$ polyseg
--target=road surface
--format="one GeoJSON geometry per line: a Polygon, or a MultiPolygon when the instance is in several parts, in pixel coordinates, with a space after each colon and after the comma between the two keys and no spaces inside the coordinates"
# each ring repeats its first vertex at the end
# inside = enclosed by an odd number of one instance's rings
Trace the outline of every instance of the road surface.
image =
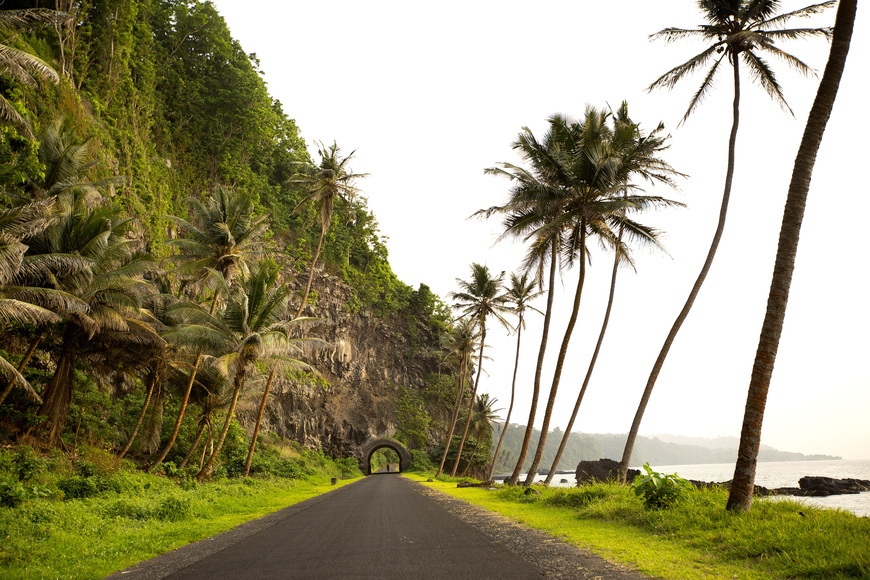
{"type": "Polygon", "coordinates": [[[505,580],[550,577],[577,578],[642,578],[634,573],[614,566],[543,534],[503,521],[488,520],[489,514],[431,490],[398,474],[376,474],[324,495],[306,501],[216,537],[192,544],[108,577],[112,579],[148,580],[164,578],[175,580],[268,579],[375,579],[460,579],[464,578],[505,580]],[[505,525],[516,537],[505,541],[505,525]]]}

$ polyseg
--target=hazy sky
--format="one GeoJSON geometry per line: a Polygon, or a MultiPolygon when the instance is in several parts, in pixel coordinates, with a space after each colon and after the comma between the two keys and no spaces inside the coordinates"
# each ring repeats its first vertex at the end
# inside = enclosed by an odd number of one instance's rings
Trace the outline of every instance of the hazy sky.
{"type": "MultiPolygon", "coordinates": [[[[654,360],[701,267],[715,227],[724,179],[732,88],[729,75],[722,76],[715,92],[683,126],[677,125],[702,77],[691,77],[671,92],[644,90],[659,75],[705,48],[702,44],[649,42],[648,35],[668,26],[691,28],[702,23],[694,1],[464,1],[460,2],[216,0],[215,4],[246,51],[256,53],[270,91],[298,125],[316,161],[315,141],[337,142],[345,154],[356,150],[352,170],[371,175],[359,183],[386,237],[392,267],[401,280],[415,287],[424,282],[445,299],[458,278],[468,278],[471,262],[485,263],[495,272],[516,270],[524,250],[522,244],[495,243],[500,223],[466,219],[477,210],[504,202],[509,182],[484,174],[484,169],[505,161],[519,162],[510,145],[524,125],[542,137],[548,117],[557,112],[581,118],[587,104],[615,107],[627,99],[631,116],[649,130],[663,120],[673,140],[665,159],[688,176],[678,191],[647,190],[685,202],[688,207],[645,215],[646,223],[664,229],[667,254],[637,252],[637,272],[621,271],[608,333],[574,430],[586,432],[627,432],[654,360]]],[[[870,458],[870,400],[868,280],[863,219],[854,224],[845,218],[860,211],[870,189],[859,169],[867,162],[869,126],[866,108],[870,54],[866,14],[859,14],[840,92],[816,164],[782,340],[768,400],[762,441],[783,450],[870,458]]],[[[739,436],[749,379],[768,292],[782,212],[794,157],[819,80],[793,75],[782,62],[773,62],[795,116],[783,111],[744,75],[734,187],[725,233],[710,274],[665,363],[643,421],[641,434],[672,433],[706,437],[739,436]]],[[[598,334],[606,302],[612,257],[594,245],[580,315],[557,399],[554,425],[566,425],[598,334]]],[[[507,409],[516,338],[494,328],[481,387],[507,409]]],[[[513,422],[526,423],[541,323],[538,316],[525,333],[513,422]]],[[[543,398],[549,390],[555,358],[569,314],[578,271],[563,273],[542,384],[543,398]]],[[[822,73],[829,49],[825,41],[799,41],[781,45],[822,73]]],[[[834,9],[811,22],[832,25],[834,9]]],[[[783,12],[801,8],[804,2],[784,1],[783,12]]]]}

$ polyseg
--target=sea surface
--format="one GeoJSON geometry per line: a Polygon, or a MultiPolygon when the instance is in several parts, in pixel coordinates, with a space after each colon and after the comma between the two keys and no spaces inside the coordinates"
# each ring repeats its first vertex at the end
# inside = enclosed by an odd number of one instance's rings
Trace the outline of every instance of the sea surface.
{"type": "MultiPolygon", "coordinates": [[[[820,476],[836,478],[850,478],[870,480],[870,460],[832,460],[822,461],[758,462],[755,484],[768,488],[781,487],[798,487],[798,480],[805,476],[820,476]]],[[[674,465],[650,466],[657,472],[669,474],[677,473],[681,478],[711,482],[722,482],[732,480],[734,471],[734,463],[722,464],[674,465]]],[[[781,498],[800,502],[811,506],[846,510],[865,517],[870,517],[870,491],[857,494],[839,495],[824,497],[775,496],[781,498]]],[[[573,474],[556,474],[553,480],[553,485],[572,487],[576,484],[573,474]],[[564,478],[567,483],[559,483],[564,478]]],[[[535,481],[543,481],[544,476],[539,476],[535,481]]]]}

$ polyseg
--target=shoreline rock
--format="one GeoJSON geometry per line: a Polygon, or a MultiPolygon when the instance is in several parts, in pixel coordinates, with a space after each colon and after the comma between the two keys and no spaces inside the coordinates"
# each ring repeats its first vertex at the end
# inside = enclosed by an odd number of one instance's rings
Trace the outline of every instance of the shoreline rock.
{"type": "MultiPolygon", "coordinates": [[[[870,491],[870,480],[864,480],[852,478],[844,478],[840,479],[827,477],[813,476],[804,476],[799,481],[799,487],[789,487],[767,488],[755,484],[754,496],[770,496],[783,495],[801,497],[825,497],[833,495],[840,495],[855,494],[870,491]]],[[[706,482],[689,480],[694,486],[708,488],[714,486],[719,486],[729,490],[731,482],[706,482]]]]}

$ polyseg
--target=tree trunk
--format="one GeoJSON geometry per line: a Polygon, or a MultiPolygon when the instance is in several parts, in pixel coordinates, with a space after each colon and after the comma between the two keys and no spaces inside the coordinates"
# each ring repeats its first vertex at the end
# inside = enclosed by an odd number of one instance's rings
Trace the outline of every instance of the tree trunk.
{"type": "Polygon", "coordinates": [[[67,415],[72,398],[73,388],[74,353],[79,334],[77,328],[71,324],[67,324],[62,341],[61,351],[54,376],[49,381],[42,395],[43,404],[36,414],[47,418],[39,428],[44,430],[47,443],[53,447],[59,447],[62,443],[61,435],[66,424],[67,415]]]}
{"type": "Polygon", "coordinates": [[[541,433],[535,454],[524,484],[527,488],[533,483],[542,459],[548,435],[549,424],[551,419],[563,367],[572,333],[577,320],[585,277],[586,261],[585,243],[586,239],[585,220],[581,219],[580,254],[580,270],[578,283],[572,307],[572,312],[563,339],[558,356],[553,378],[541,429],[541,433]]]}
{"type": "Polygon", "coordinates": [[[740,92],[738,58],[732,60],[734,82],[733,121],[729,140],[728,157],[725,183],[717,227],[701,271],[693,286],[685,304],[674,323],[655,362],[644,391],[629,432],[620,466],[620,481],[625,482],[633,448],[639,429],[642,418],[656,381],[672,344],[689,313],[711,266],[724,230],[734,171],[737,130],[739,122],[739,110],[740,92]]]}
{"type": "Polygon", "coordinates": [[[485,323],[481,323],[481,341],[479,351],[477,374],[470,399],[469,410],[463,434],[460,441],[455,461],[451,471],[451,477],[455,477],[461,457],[461,454],[466,440],[473,412],[473,408],[480,379],[482,375],[482,359],[485,346],[486,330],[485,323]]]}
{"type": "Polygon", "coordinates": [[[553,302],[555,290],[555,276],[558,265],[558,253],[555,241],[551,251],[551,267],[549,279],[549,288],[541,342],[537,361],[530,412],[522,444],[516,465],[508,483],[516,486],[523,467],[528,451],[533,430],[538,400],[540,393],[540,384],[551,319],[553,302]]]}
{"type": "Polygon", "coordinates": [[[231,403],[227,412],[227,416],[223,427],[219,437],[217,446],[211,454],[206,464],[200,471],[197,476],[197,482],[201,483],[206,476],[210,473],[215,461],[221,450],[230,426],[238,399],[245,382],[245,375],[243,371],[239,371],[236,377],[231,403]]]}
{"type": "Polygon", "coordinates": [[[517,372],[518,368],[523,320],[522,314],[520,314],[518,322],[517,333],[517,342],[515,360],[515,364],[512,378],[511,397],[508,411],[506,417],[504,426],[498,442],[490,468],[488,471],[487,480],[491,480],[495,466],[497,460],[500,452],[507,428],[508,428],[515,400],[515,389],[517,372]]]}
{"type": "Polygon", "coordinates": [[[473,460],[480,445],[481,441],[480,434],[478,434],[477,440],[469,460],[463,471],[459,477],[465,477],[469,470],[473,462],[473,460]]]}
{"type": "Polygon", "coordinates": [[[259,408],[251,443],[243,474],[244,478],[248,476],[254,452],[264,410],[277,367],[277,365],[271,369],[259,408]]]}
{"type": "MultiPolygon", "coordinates": [[[[41,327],[37,333],[33,338],[28,349],[17,368],[18,373],[22,374],[26,366],[39,344],[45,332],[45,327],[41,327]]],[[[13,377],[7,384],[2,393],[0,393],[0,403],[1,405],[11,391],[17,381],[13,377]]]]}
{"type": "Polygon", "coordinates": [[[184,469],[195,451],[209,422],[207,415],[203,415],[201,420],[194,440],[187,454],[179,465],[178,469],[184,469]]]}
{"type": "Polygon", "coordinates": [[[136,424],[126,444],[118,456],[118,459],[122,459],[130,449],[137,436],[139,430],[143,421],[150,403],[152,395],[159,378],[159,372],[155,372],[149,388],[146,395],[146,399],[144,403],[136,424]]]}
{"type": "Polygon", "coordinates": [[[815,98],[795,161],[783,218],[766,312],[751,376],[736,465],[726,509],[732,511],[749,511],[751,507],[764,410],[771,377],[781,335],[805,207],[816,156],[832,110],[849,49],[856,10],[857,0],[840,0],[829,58],[815,98]]]}
{"type": "Polygon", "coordinates": [[[315,254],[312,261],[309,275],[305,291],[298,309],[294,318],[299,318],[301,315],[306,303],[312,284],[317,260],[321,251],[322,244],[326,231],[326,230],[322,228],[315,254]]]}
{"type": "MultiPolygon", "coordinates": [[[[203,349],[199,347],[197,354],[185,392],[179,411],[173,431],[166,446],[157,459],[147,470],[149,472],[158,466],[166,457],[172,448],[179,432],[181,423],[184,417],[197,372],[202,359],[203,349]]],[[[213,316],[216,310],[219,294],[217,289],[210,308],[209,316],[213,316]]]]}
{"type": "Polygon", "coordinates": [[[458,417],[465,388],[465,383],[467,371],[467,358],[464,357],[461,363],[459,379],[459,385],[457,389],[457,397],[455,402],[447,435],[445,445],[438,471],[435,476],[436,478],[442,473],[453,435],[458,417]]]}
{"type": "MultiPolygon", "coordinates": [[[[544,483],[550,485],[568,442],[574,423],[587,388],[599,353],[601,348],[608,324],[613,302],[620,254],[617,246],[612,272],[608,303],[599,336],[582,385],[570,418],[551,467],[544,483]]],[[[620,228],[619,241],[622,237],[622,228],[620,228]]]]}

